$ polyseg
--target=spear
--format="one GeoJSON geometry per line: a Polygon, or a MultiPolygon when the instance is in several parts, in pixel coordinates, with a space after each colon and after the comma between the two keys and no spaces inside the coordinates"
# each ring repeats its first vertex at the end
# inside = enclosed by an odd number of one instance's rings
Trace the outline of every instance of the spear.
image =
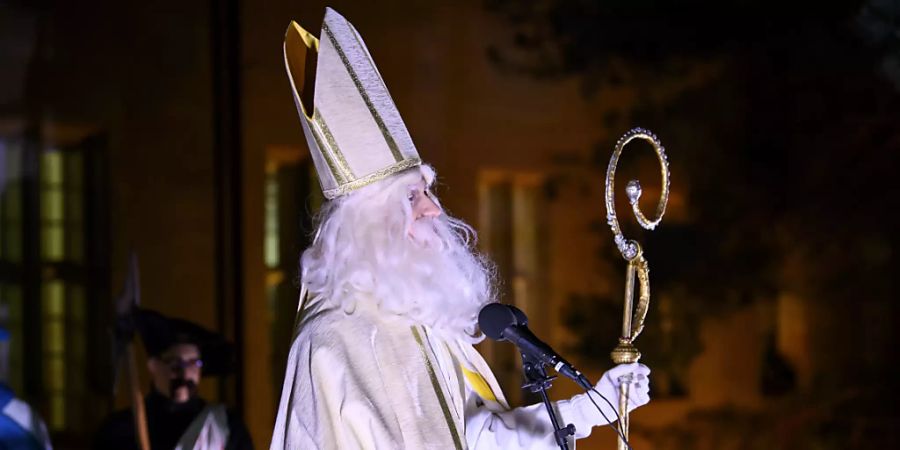
{"type": "MultiPolygon", "coordinates": [[[[645,140],[652,145],[660,163],[662,184],[661,193],[655,216],[651,221],[640,211],[639,202],[641,187],[638,180],[630,180],[626,186],[626,194],[636,219],[644,229],[653,230],[661,221],[664,214],[669,194],[670,180],[669,166],[665,150],[658,138],[650,131],[638,127],[629,131],[618,140],[606,173],[605,202],[607,213],[607,221],[613,233],[616,246],[627,263],[622,329],[622,334],[615,349],[611,353],[611,358],[615,364],[629,364],[638,362],[641,355],[633,343],[643,329],[650,299],[649,274],[648,262],[643,255],[643,249],[637,241],[626,239],[620,229],[615,209],[614,192],[615,170],[624,147],[633,140],[638,139],[645,140]],[[636,276],[639,286],[639,294],[637,306],[633,302],[636,276]]],[[[620,418],[617,450],[627,450],[630,423],[628,408],[628,399],[632,382],[632,373],[619,377],[619,406],[620,418]]]]}
{"type": "Polygon", "coordinates": [[[134,350],[135,315],[140,304],[140,283],[137,256],[133,251],[130,256],[128,270],[122,292],[114,301],[115,325],[113,336],[113,367],[114,373],[113,392],[114,398],[118,389],[119,379],[119,370],[124,363],[131,400],[137,441],[141,450],[150,450],[149,436],[143,397],[139,383],[137,367],[134,350]]]}

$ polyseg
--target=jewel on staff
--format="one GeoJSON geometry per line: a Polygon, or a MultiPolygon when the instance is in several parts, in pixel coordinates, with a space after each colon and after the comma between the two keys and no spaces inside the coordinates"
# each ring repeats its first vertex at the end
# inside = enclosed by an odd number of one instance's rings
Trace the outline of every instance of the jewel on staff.
{"type": "MultiPolygon", "coordinates": [[[[652,145],[660,163],[662,184],[661,194],[654,217],[651,221],[640,210],[639,201],[642,191],[638,180],[630,180],[626,186],[626,194],[636,219],[644,229],[653,230],[662,220],[668,199],[670,184],[669,166],[664,147],[656,136],[650,131],[635,127],[618,140],[606,173],[605,196],[605,204],[607,212],[607,221],[613,233],[616,246],[627,263],[622,330],[617,346],[611,353],[612,361],[617,364],[627,364],[639,362],[641,355],[633,343],[643,329],[650,299],[649,267],[639,243],[633,240],[627,240],[622,233],[616,214],[614,197],[615,170],[624,147],[633,140],[640,139],[647,141],[652,145]],[[635,282],[637,276],[639,288],[639,295],[636,307],[633,302],[635,282]]],[[[617,450],[628,450],[627,441],[630,423],[627,406],[632,379],[630,374],[619,378],[619,391],[620,431],[617,450]]]]}

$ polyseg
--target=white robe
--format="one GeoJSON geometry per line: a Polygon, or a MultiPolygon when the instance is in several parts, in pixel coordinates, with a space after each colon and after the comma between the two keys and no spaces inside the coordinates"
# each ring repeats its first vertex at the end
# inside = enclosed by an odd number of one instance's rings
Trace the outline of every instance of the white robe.
{"type": "MultiPolygon", "coordinates": [[[[446,339],[426,327],[413,324],[406,318],[380,312],[372,299],[362,299],[352,314],[322,303],[304,305],[290,352],[279,410],[271,445],[272,450],[291,449],[489,449],[510,448],[557,449],[548,415],[541,404],[509,409],[497,382],[486,363],[470,344],[462,340],[446,339]]],[[[578,439],[589,435],[592,427],[604,423],[586,396],[580,395],[568,400],[555,402],[562,424],[574,423],[578,439]]]]}

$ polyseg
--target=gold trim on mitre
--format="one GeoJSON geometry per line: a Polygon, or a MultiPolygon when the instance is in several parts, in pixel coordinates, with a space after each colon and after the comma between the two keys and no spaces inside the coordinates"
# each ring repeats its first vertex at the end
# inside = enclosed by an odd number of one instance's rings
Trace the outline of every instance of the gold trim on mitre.
{"type": "Polygon", "coordinates": [[[292,20],[285,35],[284,48],[285,64],[295,102],[324,196],[332,199],[421,164],[418,153],[369,53],[355,28],[334,10],[327,7],[322,29],[325,39],[321,41],[292,20]],[[305,83],[306,60],[310,49],[317,54],[315,89],[311,116],[301,98],[305,83]]]}

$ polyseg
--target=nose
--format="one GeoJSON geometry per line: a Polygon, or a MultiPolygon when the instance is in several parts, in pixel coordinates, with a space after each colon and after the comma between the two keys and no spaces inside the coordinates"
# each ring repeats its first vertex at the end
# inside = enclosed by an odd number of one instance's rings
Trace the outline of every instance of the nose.
{"type": "Polygon", "coordinates": [[[413,215],[416,220],[424,217],[433,218],[440,216],[442,212],[440,208],[428,195],[421,194],[416,196],[416,200],[413,206],[413,215]]]}

